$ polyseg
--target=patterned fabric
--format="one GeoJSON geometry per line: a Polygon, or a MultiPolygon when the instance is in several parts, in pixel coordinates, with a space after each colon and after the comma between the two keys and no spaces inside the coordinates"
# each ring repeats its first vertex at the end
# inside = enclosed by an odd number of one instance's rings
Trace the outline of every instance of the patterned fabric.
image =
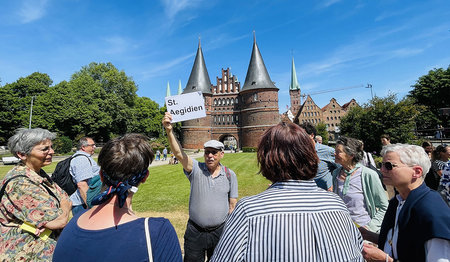
{"type": "Polygon", "coordinates": [[[24,175],[27,177],[18,177],[13,179],[7,184],[5,192],[0,201],[0,261],[50,261],[56,245],[56,238],[60,232],[54,231],[46,241],[45,241],[31,233],[26,232],[19,228],[22,223],[26,222],[31,224],[38,228],[55,219],[63,213],[59,206],[59,201],[63,198],[68,198],[67,194],[58,186],[47,179],[48,175],[42,170],[40,175],[23,165],[18,165],[8,172],[1,184],[1,186],[10,178],[19,175],[24,175]],[[55,195],[58,199],[50,195],[44,185],[55,195]]]}
{"type": "Polygon", "coordinates": [[[439,191],[443,196],[447,203],[448,204],[450,205],[450,161],[448,161],[442,173],[442,176],[440,182],[439,191]]]}
{"type": "Polygon", "coordinates": [[[340,198],[336,194],[319,189],[313,180],[309,181],[300,181],[290,180],[283,182],[277,182],[265,191],[257,195],[242,198],[226,222],[224,232],[214,252],[212,261],[339,261],[364,261],[361,253],[362,249],[362,238],[359,231],[354,224],[346,207],[340,198]]]}

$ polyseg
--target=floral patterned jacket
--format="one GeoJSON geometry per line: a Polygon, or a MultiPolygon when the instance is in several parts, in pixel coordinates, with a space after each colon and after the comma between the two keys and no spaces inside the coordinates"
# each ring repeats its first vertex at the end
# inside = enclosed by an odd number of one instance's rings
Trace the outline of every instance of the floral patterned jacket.
{"type": "Polygon", "coordinates": [[[42,169],[39,174],[22,164],[19,164],[7,173],[0,185],[1,188],[7,180],[13,177],[7,184],[3,195],[0,200],[0,261],[51,261],[56,244],[56,239],[60,232],[53,231],[49,238],[45,241],[31,233],[25,231],[19,228],[24,221],[38,228],[43,227],[46,223],[55,219],[63,213],[60,208],[60,201],[64,198],[68,198],[67,194],[58,186],[50,180],[47,174],[42,169]],[[14,177],[21,174],[23,176],[14,177]],[[52,191],[51,195],[48,190],[52,191]]]}

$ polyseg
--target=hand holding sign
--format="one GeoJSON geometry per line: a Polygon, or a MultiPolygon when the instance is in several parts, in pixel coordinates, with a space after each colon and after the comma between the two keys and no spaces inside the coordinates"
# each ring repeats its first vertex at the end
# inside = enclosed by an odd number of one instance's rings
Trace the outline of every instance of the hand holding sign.
{"type": "Polygon", "coordinates": [[[183,121],[199,118],[205,117],[206,115],[205,107],[202,92],[195,92],[181,95],[167,97],[165,98],[167,110],[172,116],[172,123],[183,121]]]}

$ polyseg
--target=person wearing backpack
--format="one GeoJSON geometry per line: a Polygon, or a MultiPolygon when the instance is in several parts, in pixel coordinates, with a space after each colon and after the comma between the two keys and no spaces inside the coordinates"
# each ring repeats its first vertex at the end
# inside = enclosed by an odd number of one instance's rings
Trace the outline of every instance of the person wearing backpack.
{"type": "Polygon", "coordinates": [[[77,190],[72,194],[70,195],[70,199],[72,202],[72,212],[74,216],[88,207],[87,194],[89,187],[90,180],[99,175],[100,168],[93,158],[92,159],[96,145],[93,139],[89,137],[82,137],[79,141],[77,148],[77,152],[73,156],[70,162],[70,173],[74,182],[77,186],[77,190]]]}
{"type": "Polygon", "coordinates": [[[167,134],[171,150],[182,165],[184,172],[190,183],[189,218],[184,238],[184,261],[205,261],[205,254],[210,259],[223,231],[225,222],[229,214],[233,211],[237,201],[238,193],[238,187],[236,175],[232,170],[220,164],[220,160],[224,157],[224,144],[216,140],[207,141],[204,145],[204,163],[191,158],[181,149],[180,145],[173,132],[171,121],[172,121],[172,114],[166,112],[162,122],[167,134]]]}

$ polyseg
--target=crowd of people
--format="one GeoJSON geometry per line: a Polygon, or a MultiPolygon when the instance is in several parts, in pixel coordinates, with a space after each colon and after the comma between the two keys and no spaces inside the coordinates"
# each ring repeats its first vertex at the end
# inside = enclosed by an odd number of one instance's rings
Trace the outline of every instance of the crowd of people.
{"type": "MultiPolygon", "coordinates": [[[[85,155],[71,160],[69,171],[77,192],[67,195],[42,168],[52,162],[54,134],[44,129],[20,129],[8,140],[10,151],[22,161],[7,174],[0,185],[0,261],[238,261],[450,261],[450,211],[449,207],[450,167],[450,147],[444,144],[434,148],[432,144],[424,143],[422,147],[408,144],[391,144],[389,135],[381,138],[383,144],[381,170],[377,169],[372,155],[364,151],[362,141],[348,137],[339,137],[334,148],[324,145],[313,125],[283,122],[268,129],[260,139],[257,151],[258,172],[272,183],[266,190],[256,195],[244,197],[238,201],[238,177],[234,171],[221,163],[225,147],[220,141],[211,140],[204,143],[204,162],[193,159],[184,152],[173,132],[171,113],[166,113],[162,121],[173,157],[182,165],[184,174],[190,185],[189,216],[184,237],[184,255],[172,224],[166,218],[140,218],[132,210],[132,200],[139,187],[149,179],[149,166],[155,157],[147,137],[139,134],[128,134],[108,141],[99,153],[98,165],[92,157],[95,147],[94,139],[87,137],[80,139],[76,155],[85,155]],[[101,179],[104,191],[89,200],[89,185],[96,176],[101,179]],[[385,185],[394,187],[396,194],[389,201],[385,185]]],[[[157,151],[156,158],[167,158],[167,147],[162,155],[157,151]]]]}

